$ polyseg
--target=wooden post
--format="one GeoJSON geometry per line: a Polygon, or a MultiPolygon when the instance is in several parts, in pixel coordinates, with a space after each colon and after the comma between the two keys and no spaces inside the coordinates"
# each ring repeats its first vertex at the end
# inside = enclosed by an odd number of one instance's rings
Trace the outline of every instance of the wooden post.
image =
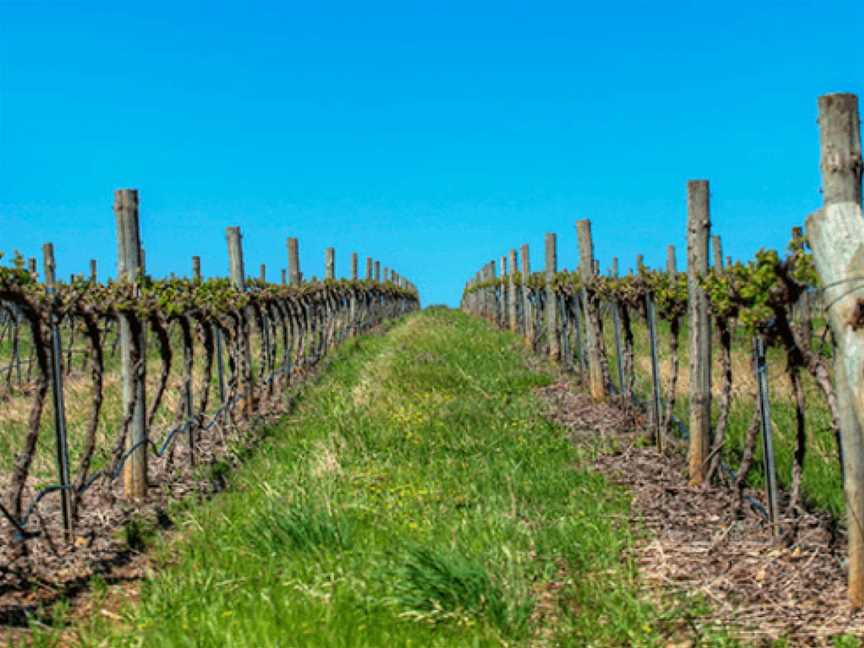
{"type": "Polygon", "coordinates": [[[367,256],[366,259],[366,268],[365,277],[366,281],[371,281],[373,277],[373,262],[372,258],[367,256]]]}
{"type": "Polygon", "coordinates": [[[285,287],[287,284],[287,270],[283,268],[282,270],[281,268],[281,286],[285,287]]]}
{"type": "Polygon", "coordinates": [[[688,184],[687,269],[688,286],[689,382],[689,448],[688,457],[690,482],[693,486],[703,484],[707,467],[706,463],[710,447],[711,418],[711,337],[707,297],[699,282],[699,278],[708,272],[708,245],[710,229],[709,185],[707,180],[690,180],[688,184]]]}
{"type": "Polygon", "coordinates": [[[288,238],[287,242],[288,252],[288,272],[290,285],[294,287],[299,287],[302,281],[300,268],[299,249],[299,242],[297,238],[288,238]]]}
{"type": "Polygon", "coordinates": [[[618,257],[613,257],[610,267],[610,276],[617,278],[619,274],[619,262],[618,257]]]}
{"type": "Polygon", "coordinates": [[[509,262],[510,272],[508,276],[508,312],[509,328],[511,332],[516,333],[518,329],[517,304],[517,289],[515,279],[518,266],[517,261],[517,253],[515,249],[509,250],[509,262]]]}
{"type": "Polygon", "coordinates": [[[718,235],[713,235],[711,238],[711,244],[713,259],[713,266],[716,270],[721,271],[724,269],[723,262],[721,237],[718,235]]]}
{"type": "Polygon", "coordinates": [[[528,244],[523,244],[520,249],[521,259],[521,274],[523,326],[523,332],[526,345],[530,345],[533,339],[533,317],[532,306],[530,300],[530,289],[528,284],[530,276],[530,257],[528,244]]]}
{"type": "Polygon", "coordinates": [[[229,258],[229,271],[231,280],[235,288],[241,291],[245,291],[245,273],[242,246],[242,239],[240,227],[226,227],[226,235],[229,258]]]}
{"type": "Polygon", "coordinates": [[[201,282],[201,261],[200,256],[192,256],[192,266],[193,280],[197,282],[201,282]]]}
{"type": "Polygon", "coordinates": [[[259,267],[259,280],[262,282],[266,282],[266,264],[262,263],[259,267]]]}
{"type": "MultiPolygon", "coordinates": [[[[141,355],[145,354],[143,333],[140,326],[136,329],[134,320],[127,316],[120,316],[120,335],[123,413],[132,410],[129,432],[126,436],[126,450],[131,451],[123,467],[124,494],[132,499],[143,497],[147,490],[147,471],[148,435],[146,425],[145,381],[146,362],[137,363],[134,350],[137,345],[141,355]]],[[[118,275],[121,280],[135,283],[134,294],[138,292],[137,282],[139,274],[143,273],[143,258],[140,235],[138,191],[134,189],[122,189],[115,192],[114,207],[118,246],[118,275]]]]}
{"type": "Polygon", "coordinates": [[[325,280],[335,280],[335,250],[332,246],[325,249],[325,280]]]}
{"type": "Polygon", "coordinates": [[[37,271],[37,261],[35,257],[30,257],[28,261],[28,273],[35,275],[37,271]]]}
{"type": "Polygon", "coordinates": [[[358,253],[354,252],[353,251],[351,259],[351,280],[356,281],[358,278],[358,268],[359,260],[358,253]]]}
{"type": "Polygon", "coordinates": [[[864,273],[864,216],[861,209],[861,184],[862,162],[858,100],[854,94],[830,94],[819,97],[820,163],[824,204],[822,209],[806,218],[806,229],[816,268],[824,288],[823,297],[835,343],[834,383],[839,411],[848,536],[848,598],[853,608],[864,606],[864,437],[864,331],[861,314],[864,300],[860,278],[864,273]]]}
{"type": "Polygon", "coordinates": [[[507,328],[508,309],[507,304],[508,293],[506,284],[508,273],[507,259],[506,255],[501,255],[499,262],[499,272],[501,280],[501,284],[498,290],[498,309],[497,313],[498,319],[498,326],[501,328],[507,328]]]}
{"type": "Polygon", "coordinates": [[[644,255],[642,254],[638,254],[636,258],[636,266],[637,272],[642,272],[645,267],[644,262],[644,255]]]}
{"type": "Polygon", "coordinates": [[[548,355],[551,361],[558,362],[560,358],[560,342],[558,332],[558,317],[557,300],[554,287],[554,279],[557,272],[557,237],[555,233],[547,233],[545,237],[545,264],[546,326],[548,355]]]}
{"type": "Polygon", "coordinates": [[[376,260],[374,263],[374,279],[375,283],[380,283],[380,262],[376,260]]]}
{"type": "Polygon", "coordinates": [[[594,275],[594,268],[593,245],[590,219],[576,220],[580,260],[580,275],[583,283],[582,298],[585,327],[585,347],[588,363],[589,386],[592,397],[596,400],[600,400],[606,397],[606,388],[604,381],[598,328],[599,314],[596,309],[596,305],[589,296],[586,286],[592,279],[594,275]]]}
{"type": "Polygon", "coordinates": [[[677,268],[676,253],[674,245],[667,245],[666,265],[666,269],[667,273],[671,274],[675,274],[677,272],[677,268]]]}
{"type": "MultiPolygon", "coordinates": [[[[246,291],[244,260],[242,246],[242,237],[240,227],[226,227],[226,235],[229,259],[229,270],[232,283],[238,291],[246,291]]],[[[244,384],[244,404],[247,416],[251,418],[254,412],[251,355],[251,342],[247,316],[242,332],[245,339],[243,345],[243,352],[245,367],[245,371],[241,373],[241,380],[244,384]]]]}

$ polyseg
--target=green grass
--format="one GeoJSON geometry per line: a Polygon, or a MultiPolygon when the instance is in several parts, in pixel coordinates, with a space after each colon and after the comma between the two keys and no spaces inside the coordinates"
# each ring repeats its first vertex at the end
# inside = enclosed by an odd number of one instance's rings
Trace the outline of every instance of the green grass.
{"type": "MultiPolygon", "coordinates": [[[[122,622],[110,621],[99,613],[66,628],[62,618],[33,636],[37,645],[49,645],[61,639],[86,645],[175,646],[476,646],[519,645],[606,646],[661,646],[687,632],[687,621],[698,609],[651,604],[639,591],[636,571],[626,552],[634,540],[628,525],[628,496],[587,466],[590,450],[573,446],[562,431],[542,417],[532,390],[551,378],[525,368],[521,341],[457,312],[436,309],[408,317],[383,336],[368,336],[345,343],[318,384],[310,388],[294,412],[273,429],[253,457],[231,477],[230,490],[178,517],[179,536],[154,548],[159,565],[156,575],[142,583],[141,602],[121,608],[122,622]]],[[[731,645],[720,637],[708,637],[706,645],[731,645]]]]}

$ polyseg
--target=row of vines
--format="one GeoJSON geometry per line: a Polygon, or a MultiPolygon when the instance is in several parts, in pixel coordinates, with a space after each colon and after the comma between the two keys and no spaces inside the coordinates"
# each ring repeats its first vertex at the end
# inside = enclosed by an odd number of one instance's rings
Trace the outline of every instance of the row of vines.
{"type": "Polygon", "coordinates": [[[650,416],[650,439],[665,453],[680,445],[687,447],[691,485],[725,483],[739,492],[739,507],[748,504],[764,517],[775,538],[791,544],[797,540],[799,519],[806,511],[821,511],[846,524],[849,546],[849,599],[855,608],[864,604],[864,519],[864,492],[860,487],[860,399],[856,344],[862,328],[864,303],[860,293],[864,267],[860,238],[864,228],[860,205],[862,161],[856,96],[827,95],[819,100],[824,208],[807,218],[807,235],[797,226],[784,253],[762,248],[750,261],[723,261],[719,237],[711,237],[707,180],[688,183],[688,272],[677,271],[674,248],[668,246],[666,270],[650,269],[638,258],[636,271],[619,277],[616,258],[607,276],[599,274],[588,220],[577,223],[581,261],[578,270],[558,272],[555,234],[546,236],[546,266],[543,272],[531,272],[527,244],[521,247],[521,265],[515,249],[498,262],[487,263],[465,286],[461,308],[523,336],[527,345],[580,378],[597,399],[618,397],[644,405],[650,416]],[[753,486],[765,487],[765,496],[751,496],[753,486]],[[709,264],[710,239],[714,247],[713,263],[709,264]],[[825,229],[839,223],[846,232],[825,229]]]}
{"type": "Polygon", "coordinates": [[[261,280],[247,280],[240,287],[228,278],[155,279],[143,273],[102,283],[75,277],[70,283],[45,282],[18,256],[0,268],[0,365],[4,372],[0,395],[0,480],[7,486],[0,505],[0,593],[31,586],[33,582],[67,581],[90,574],[96,563],[116,557],[116,532],[147,505],[157,508],[182,495],[221,488],[224,470],[261,436],[261,422],[286,411],[299,384],[343,340],[418,308],[417,292],[407,281],[364,279],[312,281],[278,286],[261,280]],[[125,492],[124,472],[135,457],[143,457],[147,488],[142,499],[125,492]],[[141,389],[123,389],[120,346],[123,325],[130,328],[133,381],[141,389]],[[144,409],[144,439],[132,439],[133,411],[144,409]]]}

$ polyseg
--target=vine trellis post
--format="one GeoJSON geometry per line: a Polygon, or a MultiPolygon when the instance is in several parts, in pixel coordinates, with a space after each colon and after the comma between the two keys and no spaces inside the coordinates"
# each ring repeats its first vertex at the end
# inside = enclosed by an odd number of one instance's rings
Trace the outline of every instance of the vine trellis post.
{"type": "Polygon", "coordinates": [[[332,246],[325,249],[325,280],[335,280],[335,250],[332,246]]]}
{"type": "Polygon", "coordinates": [[[839,413],[849,540],[848,559],[848,597],[853,608],[864,606],[864,439],[861,434],[864,429],[864,295],[861,278],[864,274],[864,219],[861,208],[862,161],[858,99],[854,94],[829,94],[818,98],[820,146],[820,164],[824,207],[807,218],[806,229],[816,268],[823,286],[823,301],[835,342],[834,357],[834,383],[839,413]]]}
{"type": "Polygon", "coordinates": [[[297,238],[290,237],[287,241],[288,255],[288,273],[291,287],[299,287],[302,281],[299,254],[299,242],[297,238]]]}
{"type": "Polygon", "coordinates": [[[690,483],[694,485],[702,484],[705,479],[710,448],[711,412],[711,335],[708,299],[699,281],[708,271],[708,253],[710,229],[709,185],[707,180],[690,180],[688,184],[687,204],[688,208],[687,239],[688,326],[689,336],[689,430],[690,434],[688,457],[690,483]]]}
{"type": "Polygon", "coordinates": [[[518,333],[518,308],[517,287],[515,277],[518,272],[517,253],[515,249],[510,249],[508,255],[510,271],[508,278],[507,291],[508,289],[508,318],[509,328],[512,333],[518,333]]]}
{"type": "MultiPolygon", "coordinates": [[[[229,270],[231,281],[235,289],[244,293],[246,289],[245,273],[241,231],[239,226],[228,226],[226,230],[226,234],[229,262],[229,270]]],[[[254,413],[253,390],[251,364],[251,351],[249,341],[250,328],[249,321],[251,313],[247,313],[242,319],[240,344],[243,356],[242,361],[244,365],[241,374],[241,381],[244,386],[244,404],[247,416],[251,418],[254,413]]]]}
{"type": "MultiPolygon", "coordinates": [[[[123,467],[124,493],[128,498],[142,498],[147,492],[147,451],[148,433],[146,423],[145,381],[146,375],[144,328],[133,315],[123,312],[120,316],[120,336],[123,406],[124,417],[130,417],[128,430],[125,435],[126,451],[130,453],[123,467]]],[[[140,237],[138,192],[134,189],[120,189],[115,192],[114,210],[117,224],[118,258],[118,275],[121,280],[133,282],[134,294],[138,293],[138,282],[144,270],[144,260],[140,237]]]]}
{"type": "Polygon", "coordinates": [[[532,312],[531,308],[529,284],[530,272],[530,257],[528,244],[522,244],[520,248],[521,262],[521,280],[522,302],[522,331],[526,345],[530,345],[533,336],[532,327],[532,312]]]}
{"type": "Polygon", "coordinates": [[[557,271],[557,237],[555,233],[546,233],[545,238],[545,301],[547,333],[547,349],[550,360],[557,363],[560,358],[560,348],[558,330],[558,313],[554,282],[557,271]]]}
{"type": "Polygon", "coordinates": [[[596,301],[589,293],[588,287],[595,275],[591,221],[586,219],[576,221],[580,260],[580,274],[582,282],[582,301],[584,317],[585,337],[585,342],[588,364],[589,387],[592,397],[596,400],[600,400],[606,397],[606,389],[601,354],[600,332],[598,327],[599,317],[596,301]]]}

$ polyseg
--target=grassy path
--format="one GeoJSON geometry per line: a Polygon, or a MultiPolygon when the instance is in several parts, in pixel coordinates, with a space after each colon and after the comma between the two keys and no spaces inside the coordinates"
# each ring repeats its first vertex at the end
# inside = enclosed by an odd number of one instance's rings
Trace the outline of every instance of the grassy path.
{"type": "MultiPolygon", "coordinates": [[[[580,463],[585,458],[540,412],[530,391],[550,378],[525,368],[519,340],[456,312],[439,310],[413,315],[383,335],[354,340],[338,351],[336,361],[247,464],[232,476],[230,489],[209,503],[181,515],[179,537],[156,549],[159,573],[142,584],[140,601],[119,609],[120,622],[99,614],[62,632],[63,642],[91,645],[200,646],[320,646],[661,645],[680,621],[637,598],[633,567],[621,556],[631,539],[626,524],[627,497],[580,463]]],[[[37,642],[52,644],[57,632],[36,635],[37,642]]]]}

